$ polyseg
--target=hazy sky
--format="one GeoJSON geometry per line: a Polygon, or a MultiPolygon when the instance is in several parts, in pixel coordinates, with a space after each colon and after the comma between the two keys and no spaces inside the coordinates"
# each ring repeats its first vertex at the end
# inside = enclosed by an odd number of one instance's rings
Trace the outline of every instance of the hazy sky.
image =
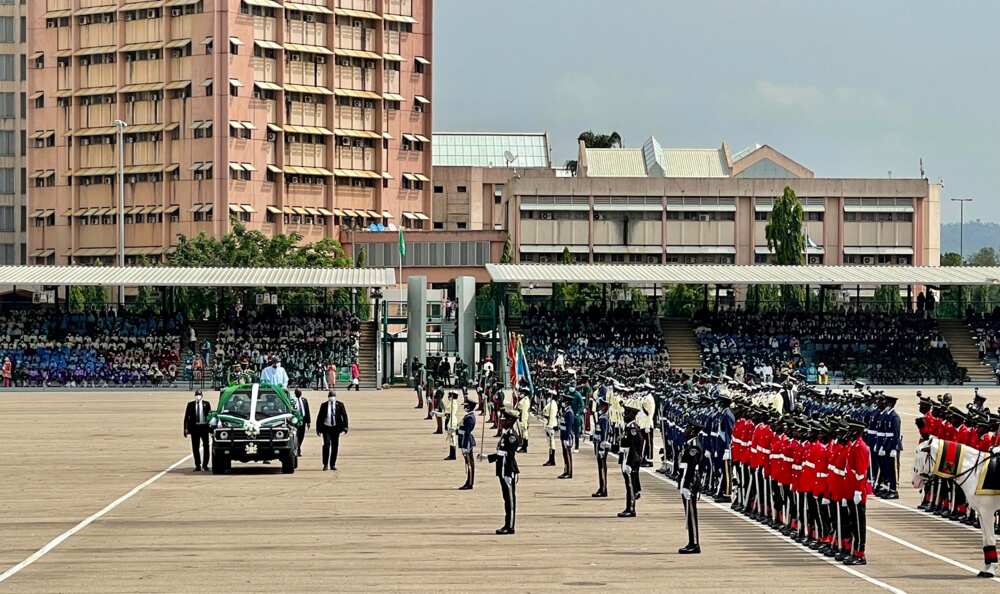
{"type": "Polygon", "coordinates": [[[966,219],[1000,220],[996,193],[1000,170],[1000,78],[998,74],[1000,2],[920,0],[690,0],[435,0],[435,131],[549,131],[557,163],[575,157],[575,137],[585,129],[621,132],[627,146],[639,146],[652,133],[666,147],[716,147],[725,139],[734,151],[753,143],[767,143],[825,177],[919,177],[921,156],[930,180],[944,179],[943,221],[958,220],[958,208],[946,198],[973,196],[977,201],[966,209],[966,219]]]}

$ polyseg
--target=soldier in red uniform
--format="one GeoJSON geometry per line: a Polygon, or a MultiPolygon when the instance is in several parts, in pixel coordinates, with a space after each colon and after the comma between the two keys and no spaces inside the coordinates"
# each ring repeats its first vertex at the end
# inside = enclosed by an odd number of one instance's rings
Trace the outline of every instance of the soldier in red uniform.
{"type": "Polygon", "coordinates": [[[848,450],[846,442],[842,439],[842,426],[838,425],[834,429],[833,438],[830,443],[828,468],[830,472],[829,479],[829,498],[831,502],[832,521],[835,534],[831,545],[821,551],[824,555],[842,560],[846,559],[849,553],[848,549],[849,543],[846,533],[847,525],[847,508],[845,499],[846,489],[845,483],[846,479],[848,450]]]}
{"type": "Polygon", "coordinates": [[[846,489],[850,494],[846,501],[851,529],[849,536],[850,542],[849,550],[851,555],[843,562],[847,565],[866,565],[865,549],[866,537],[866,504],[868,495],[872,493],[872,487],[868,479],[871,460],[870,450],[861,437],[865,426],[855,423],[849,425],[847,453],[847,475],[844,482],[846,489]]]}
{"type": "Polygon", "coordinates": [[[789,525],[788,535],[798,538],[804,533],[804,523],[803,518],[804,508],[802,496],[801,479],[803,467],[803,435],[805,428],[799,425],[792,425],[790,432],[790,437],[786,451],[788,474],[787,492],[791,519],[789,525]]]}

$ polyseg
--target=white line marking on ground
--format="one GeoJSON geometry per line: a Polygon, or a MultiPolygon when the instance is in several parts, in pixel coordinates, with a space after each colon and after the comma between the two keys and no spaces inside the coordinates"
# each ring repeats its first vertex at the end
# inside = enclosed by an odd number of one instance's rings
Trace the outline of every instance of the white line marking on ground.
{"type": "MultiPolygon", "coordinates": [[[[896,587],[867,575],[849,566],[843,565],[787,537],[773,529],[758,523],[724,505],[716,503],[707,499],[702,500],[709,505],[726,512],[769,533],[779,539],[797,548],[822,561],[855,577],[862,579],[871,584],[895,594],[907,594],[904,590],[896,587]]],[[[651,476],[673,486],[673,482],[666,478],[643,467],[642,470],[651,476]]]]}
{"type": "Polygon", "coordinates": [[[898,414],[906,416],[913,417],[921,416],[923,415],[919,415],[902,411],[898,411],[897,410],[898,414]]]}
{"type": "MultiPolygon", "coordinates": [[[[913,544],[905,540],[868,525],[868,531],[925,555],[975,574],[979,574],[979,570],[965,564],[928,550],[913,544]]],[[[1000,578],[993,576],[992,581],[1000,583],[1000,578]]]]}
{"type": "Polygon", "coordinates": [[[0,574],[0,584],[32,564],[66,540],[106,514],[136,494],[180,465],[192,458],[191,453],[162,471],[135,487],[130,491],[109,504],[99,511],[83,520],[70,529],[57,536],[24,560],[0,574]]]}
{"type": "Polygon", "coordinates": [[[921,510],[904,505],[894,501],[873,497],[869,498],[882,504],[888,505],[894,507],[914,513],[923,517],[934,519],[954,527],[967,530],[981,536],[982,530],[941,517],[934,514],[930,514],[921,510]]]}

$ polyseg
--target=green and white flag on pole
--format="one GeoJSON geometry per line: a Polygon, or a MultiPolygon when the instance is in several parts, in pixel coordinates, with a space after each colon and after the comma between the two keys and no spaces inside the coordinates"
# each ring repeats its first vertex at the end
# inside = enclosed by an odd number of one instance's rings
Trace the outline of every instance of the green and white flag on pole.
{"type": "Polygon", "coordinates": [[[406,256],[406,243],[404,233],[402,228],[399,228],[399,235],[398,239],[399,245],[399,251],[401,259],[406,256]]]}

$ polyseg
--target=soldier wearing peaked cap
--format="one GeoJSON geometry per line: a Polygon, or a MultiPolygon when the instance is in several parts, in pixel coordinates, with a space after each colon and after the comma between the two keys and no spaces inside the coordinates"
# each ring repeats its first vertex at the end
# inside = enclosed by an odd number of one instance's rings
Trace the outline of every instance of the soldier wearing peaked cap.
{"type": "Polygon", "coordinates": [[[549,454],[547,461],[542,466],[555,466],[555,452],[556,444],[559,440],[558,430],[559,422],[559,408],[553,390],[546,390],[546,402],[542,410],[541,414],[548,442],[549,454]]]}
{"type": "Polygon", "coordinates": [[[505,513],[505,519],[504,526],[496,530],[496,534],[500,535],[515,534],[516,508],[516,489],[519,473],[516,456],[520,441],[519,437],[514,429],[518,416],[512,411],[505,409],[500,413],[499,420],[501,431],[495,453],[488,455],[488,461],[495,464],[495,470],[500,484],[505,513]]]}
{"type": "Polygon", "coordinates": [[[609,403],[605,398],[599,398],[597,402],[597,418],[590,438],[594,445],[598,474],[598,489],[591,497],[607,497],[607,458],[611,445],[611,427],[608,414],[609,403]]]}
{"type": "Polygon", "coordinates": [[[702,428],[694,422],[690,422],[685,431],[686,440],[681,454],[680,463],[681,471],[678,483],[685,511],[685,517],[688,536],[688,545],[678,550],[678,554],[697,554],[701,553],[697,509],[697,502],[701,484],[701,466],[705,458],[705,453],[698,438],[702,428]]]}
{"type": "Polygon", "coordinates": [[[465,414],[457,431],[458,445],[462,452],[465,463],[466,471],[466,481],[458,490],[469,490],[473,489],[475,476],[475,458],[474,449],[476,442],[474,435],[476,424],[476,418],[475,409],[478,402],[467,399],[464,402],[465,414]]]}
{"type": "Polygon", "coordinates": [[[617,517],[636,517],[636,500],[640,498],[641,489],[639,475],[642,458],[643,439],[642,430],[636,421],[639,403],[632,400],[624,402],[625,407],[624,412],[625,426],[618,445],[619,462],[625,485],[626,503],[625,509],[619,513],[617,517]]]}
{"type": "Polygon", "coordinates": [[[574,429],[576,420],[576,416],[573,409],[573,400],[571,394],[564,394],[562,397],[562,408],[559,419],[559,428],[560,438],[562,445],[562,453],[564,464],[564,472],[556,478],[563,479],[572,479],[573,475],[573,461],[572,457],[575,441],[575,436],[574,429]]]}

